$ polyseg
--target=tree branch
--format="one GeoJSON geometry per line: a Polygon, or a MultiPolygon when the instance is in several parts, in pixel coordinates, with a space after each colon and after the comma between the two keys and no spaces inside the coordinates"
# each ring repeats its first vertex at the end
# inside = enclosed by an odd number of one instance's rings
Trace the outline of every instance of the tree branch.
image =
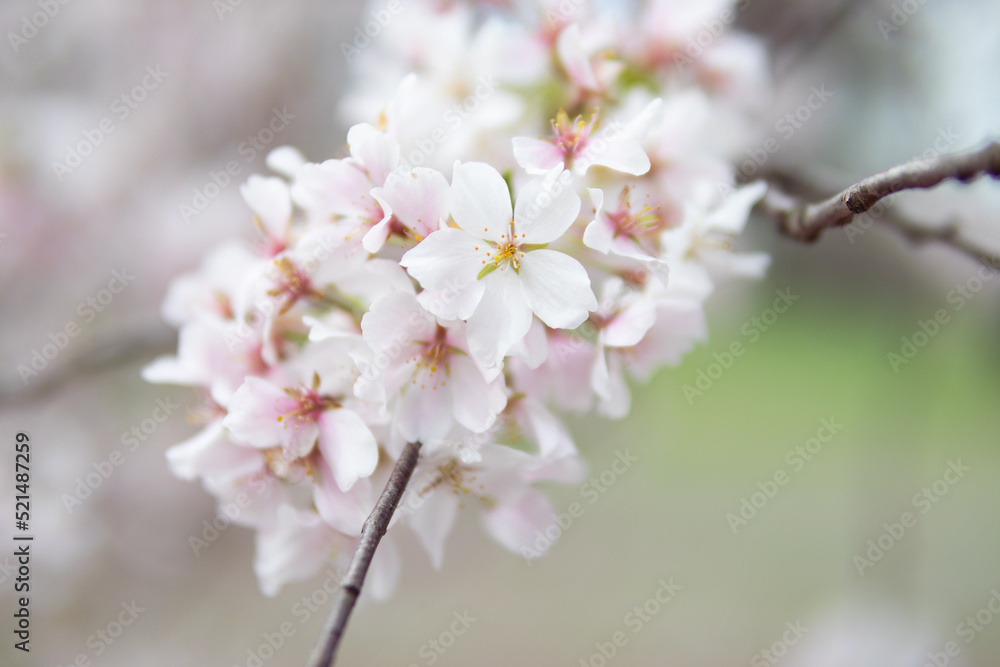
{"type": "Polygon", "coordinates": [[[340,592],[334,603],[321,637],[309,658],[308,667],[333,667],[336,653],[350,616],[358,598],[366,575],[377,547],[387,529],[393,514],[417,464],[421,442],[413,442],[406,445],[390,476],[389,480],[375,507],[363,525],[360,540],[346,575],[340,585],[340,592]]]}
{"type": "MultiPolygon", "coordinates": [[[[825,229],[849,224],[855,215],[867,212],[885,197],[904,190],[932,188],[949,179],[957,179],[965,184],[985,174],[1000,179],[1000,143],[992,142],[980,150],[961,154],[943,156],[928,160],[917,160],[892,168],[863,180],[837,195],[818,203],[806,203],[772,187],[762,201],[762,208],[777,219],[780,231],[791,238],[804,242],[815,242],[825,229]]],[[[978,258],[990,257],[990,253],[965,239],[960,239],[954,226],[941,230],[931,230],[894,218],[893,224],[913,240],[934,238],[944,241],[978,258]]],[[[786,176],[783,181],[795,180],[786,176]]]]}

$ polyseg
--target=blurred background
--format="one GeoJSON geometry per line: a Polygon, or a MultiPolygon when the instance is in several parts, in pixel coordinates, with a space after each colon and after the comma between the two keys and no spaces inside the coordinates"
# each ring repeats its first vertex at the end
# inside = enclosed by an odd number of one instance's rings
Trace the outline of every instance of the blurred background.
{"type": "MultiPolygon", "coordinates": [[[[497,546],[475,525],[457,526],[439,573],[415,547],[393,600],[362,607],[351,621],[340,665],[742,665],[923,667],[1000,665],[1000,281],[975,261],[944,246],[914,246],[878,224],[831,231],[812,247],[787,242],[767,220],[755,220],[744,244],[774,253],[767,281],[728,289],[712,298],[709,344],[634,392],[634,411],[625,421],[568,420],[595,478],[610,470],[618,450],[640,459],[591,503],[575,488],[548,489],[557,509],[579,501],[585,511],[533,565],[497,546]],[[685,394],[726,350],[738,340],[747,350],[699,395],[685,394]],[[824,419],[839,426],[808,461],[795,448],[814,447],[824,419]],[[799,298],[776,319],[767,314],[779,289],[799,298]],[[914,336],[942,308],[949,316],[932,337],[914,336]],[[890,363],[889,353],[902,355],[904,340],[925,342],[907,362],[890,363]],[[680,589],[666,605],[663,589],[671,580],[680,589]],[[891,535],[907,511],[916,524],[891,535]],[[628,643],[612,647],[619,630],[628,643]]],[[[314,161],[342,152],[346,128],[336,109],[349,77],[340,46],[363,21],[363,3],[79,0],[66,4],[26,41],[14,39],[39,2],[9,0],[0,9],[0,262],[0,356],[0,435],[6,443],[0,488],[5,517],[12,515],[13,434],[26,430],[32,438],[32,637],[30,657],[17,652],[5,626],[0,665],[70,665],[81,656],[103,666],[303,664],[328,608],[304,615],[302,601],[322,590],[323,576],[265,599],[252,574],[252,532],[232,526],[195,555],[189,543],[217,513],[209,494],[170,475],[163,451],[197,430],[185,418],[194,395],[184,389],[144,384],[141,366],[177,344],[158,312],[168,280],[195,265],[213,243],[249,228],[237,184],[262,169],[266,150],[291,143],[314,161]],[[133,451],[78,505],[64,502],[134,427],[141,435],[133,451]],[[239,173],[193,216],[181,211],[232,160],[239,173]],[[295,117],[259,150],[253,146],[277,109],[295,117]],[[19,373],[44,346],[62,341],[59,351],[36,376],[19,373]],[[259,647],[288,620],[295,629],[274,655],[261,660],[259,647]],[[101,142],[68,171],[67,148],[89,133],[101,142]],[[136,619],[115,638],[114,622],[133,601],[136,619]],[[180,405],[162,424],[151,419],[160,401],[180,405]]],[[[950,152],[977,146],[1000,131],[999,3],[987,0],[842,2],[754,0],[740,13],[740,24],[773,45],[776,98],[765,132],[821,85],[834,95],[773,157],[768,169],[792,172],[832,191],[882,168],[934,150],[950,152]]],[[[955,223],[1000,254],[1000,187],[983,182],[896,197],[890,210],[930,225],[955,223]]],[[[0,554],[0,592],[8,624],[13,606],[13,556],[0,554]]],[[[9,545],[13,522],[4,520],[0,536],[9,545]]]]}

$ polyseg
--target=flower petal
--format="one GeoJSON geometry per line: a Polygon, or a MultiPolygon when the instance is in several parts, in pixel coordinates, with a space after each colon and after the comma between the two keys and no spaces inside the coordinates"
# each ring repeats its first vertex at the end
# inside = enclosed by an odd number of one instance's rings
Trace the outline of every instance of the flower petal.
{"type": "Polygon", "coordinates": [[[512,219],[512,211],[510,194],[507,184],[499,172],[490,165],[479,162],[455,163],[450,196],[450,212],[455,221],[462,229],[478,238],[499,242],[502,234],[509,232],[509,223],[512,219]]]}
{"type": "Polygon", "coordinates": [[[587,319],[589,311],[595,310],[598,305],[592,290],[589,277],[583,266],[575,259],[563,253],[543,249],[527,253],[521,260],[520,276],[524,296],[533,312],[546,324],[553,328],[575,328],[587,319]]]}
{"type": "Polygon", "coordinates": [[[467,335],[470,352],[479,362],[488,367],[496,366],[512,347],[526,335],[531,325],[531,310],[522,290],[520,278],[512,270],[504,269],[494,271],[481,280],[485,285],[483,297],[468,322],[467,335]]]}
{"type": "Polygon", "coordinates": [[[374,472],[379,456],[377,442],[372,432],[358,414],[346,408],[325,411],[318,419],[319,431],[319,448],[324,458],[329,465],[339,488],[343,491],[349,490],[359,478],[370,476],[374,472]]]}
{"type": "Polygon", "coordinates": [[[503,409],[507,402],[503,379],[499,376],[491,382],[487,383],[482,373],[471,358],[460,354],[453,354],[449,363],[449,381],[455,418],[460,424],[477,433],[487,430],[495,421],[497,416],[503,409]]]}
{"type": "Polygon", "coordinates": [[[441,221],[447,219],[450,187],[444,175],[433,169],[415,168],[411,171],[401,169],[389,174],[384,186],[378,190],[376,198],[388,204],[399,221],[414,233],[418,242],[441,228],[441,221]]]}
{"type": "Polygon", "coordinates": [[[538,531],[544,531],[552,520],[553,508],[545,495],[533,487],[526,487],[515,494],[504,499],[492,510],[483,514],[483,522],[490,535],[503,546],[512,551],[533,559],[544,554],[534,549],[538,531]]]}
{"type": "Polygon", "coordinates": [[[400,264],[405,267],[410,275],[417,279],[425,289],[454,289],[475,282],[481,269],[485,251],[475,249],[477,245],[481,248],[483,243],[473,236],[460,229],[448,228],[434,232],[416,246],[403,255],[400,264]]]}
{"type": "Polygon", "coordinates": [[[400,146],[396,140],[366,123],[352,126],[347,135],[347,140],[351,155],[366,171],[372,183],[378,186],[384,183],[386,178],[399,162],[400,154],[400,146]]]}
{"type": "Polygon", "coordinates": [[[264,177],[257,175],[251,175],[245,184],[241,185],[240,191],[243,198],[248,205],[258,217],[272,239],[284,239],[289,225],[292,210],[291,199],[288,185],[283,179],[275,177],[264,177]]]}
{"type": "Polygon", "coordinates": [[[296,401],[287,395],[283,389],[261,378],[255,377],[247,377],[243,384],[237,390],[230,401],[229,414],[223,419],[223,425],[240,441],[259,448],[274,447],[289,441],[288,426],[284,421],[284,415],[297,409],[296,401]]]}
{"type": "Polygon", "coordinates": [[[514,156],[520,166],[530,174],[544,174],[552,169],[564,160],[564,154],[553,142],[529,137],[516,137],[512,140],[514,156]]]}
{"type": "Polygon", "coordinates": [[[570,173],[559,169],[551,171],[545,178],[532,180],[519,193],[514,213],[515,230],[519,243],[536,244],[545,244],[553,242],[563,235],[576,219],[580,211],[581,201],[573,188],[570,173]]]}
{"type": "Polygon", "coordinates": [[[444,489],[435,489],[424,499],[419,508],[409,520],[408,524],[428,553],[434,568],[440,570],[443,560],[445,541],[454,524],[458,509],[459,501],[457,496],[444,489]]]}

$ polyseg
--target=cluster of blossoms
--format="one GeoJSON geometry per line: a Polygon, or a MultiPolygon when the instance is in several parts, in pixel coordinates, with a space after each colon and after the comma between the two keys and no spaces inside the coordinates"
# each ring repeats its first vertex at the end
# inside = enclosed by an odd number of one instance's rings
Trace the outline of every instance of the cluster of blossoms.
{"type": "MultiPolygon", "coordinates": [[[[485,530],[504,547],[526,554],[554,513],[537,482],[578,483],[586,474],[568,430],[552,410],[625,416],[631,404],[627,376],[642,381],[664,364],[674,364],[706,334],[703,304],[720,280],[763,273],[768,257],[734,252],[733,245],[763,187],[735,185],[732,164],[767,88],[762,48],[748,37],[709,29],[734,11],[726,1],[654,0],[635,17],[601,16],[580,1],[501,8],[410,0],[376,43],[356,57],[359,84],[344,101],[344,112],[356,122],[347,135],[348,156],[312,164],[289,146],[273,151],[266,162],[279,176],[252,176],[241,188],[257,229],[253,242],[235,241],[213,250],[197,272],[176,279],[163,305],[164,318],[180,329],[178,355],[155,361],[144,373],[149,381],[192,385],[204,391],[203,431],[167,452],[173,471],[184,479],[199,479],[225,505],[244,495],[237,522],[257,529],[256,571],[265,594],[351,556],[363,525],[406,442],[422,442],[420,459],[399,513],[438,567],[459,507],[479,510],[485,530]]],[[[368,590],[378,597],[390,593],[401,566],[399,541],[410,538],[394,526],[374,558],[368,590]]]]}

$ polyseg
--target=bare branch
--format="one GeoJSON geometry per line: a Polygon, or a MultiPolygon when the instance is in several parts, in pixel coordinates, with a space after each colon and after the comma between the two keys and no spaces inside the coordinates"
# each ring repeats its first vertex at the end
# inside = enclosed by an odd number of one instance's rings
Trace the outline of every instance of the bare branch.
{"type": "MultiPolygon", "coordinates": [[[[771,179],[773,185],[760,205],[763,210],[777,219],[780,231],[791,238],[804,242],[815,242],[825,229],[849,224],[855,215],[865,213],[887,196],[904,190],[932,188],[949,179],[957,179],[965,184],[985,174],[1000,179],[1000,143],[992,142],[980,150],[962,154],[943,156],[928,160],[917,160],[890,169],[865,179],[836,195],[818,203],[807,203],[778,189],[773,183],[777,180],[786,186],[797,181],[794,176],[784,175],[771,179]]],[[[960,236],[954,225],[941,230],[932,230],[893,216],[889,223],[901,231],[912,240],[936,239],[947,243],[977,258],[992,258],[989,251],[960,236]]],[[[805,186],[797,189],[808,191],[816,189],[805,186]]]]}
{"type": "Polygon", "coordinates": [[[320,639],[309,658],[308,667],[333,667],[336,653],[350,616],[358,598],[367,572],[379,543],[387,529],[393,514],[417,464],[421,442],[407,443],[395,466],[385,489],[363,526],[360,540],[347,573],[340,586],[340,593],[334,603],[320,639]]]}

